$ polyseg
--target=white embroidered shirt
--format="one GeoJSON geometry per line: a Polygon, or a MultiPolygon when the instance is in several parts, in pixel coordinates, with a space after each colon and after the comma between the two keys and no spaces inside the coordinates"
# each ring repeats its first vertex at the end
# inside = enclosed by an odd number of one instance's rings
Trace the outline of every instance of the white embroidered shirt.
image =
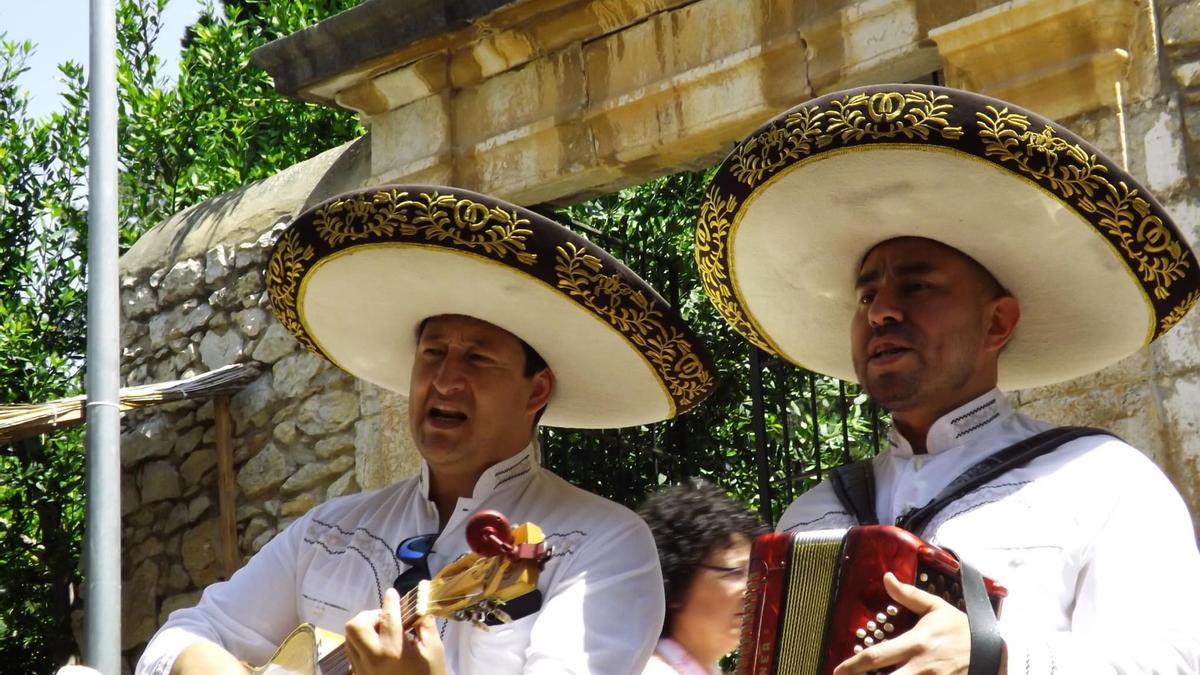
{"type": "MultiPolygon", "coordinates": [[[[920,534],[931,543],[947,546],[1009,590],[999,622],[1009,653],[1008,673],[1082,675],[1200,673],[1200,557],[1191,519],[1181,497],[1159,469],[1140,452],[1111,436],[1088,436],[1069,442],[1053,452],[1009,472],[946,506],[920,534]]],[[[907,511],[925,505],[963,471],[993,453],[1052,426],[1017,414],[997,389],[941,417],[928,432],[926,454],[914,454],[908,441],[893,428],[888,439],[890,447],[874,459],[879,522],[889,524],[907,511]]],[[[825,481],[795,501],[780,519],[778,531],[801,531],[847,527],[855,524],[825,481]]]]}
{"type": "MultiPolygon", "coordinates": [[[[490,468],[477,482],[472,498],[462,498],[434,544],[428,567],[435,572],[467,551],[465,527],[470,515],[481,509],[497,509],[514,524],[530,521],[542,527],[554,554],[540,575],[538,586],[543,595],[541,611],[486,630],[455,621],[438,621],[451,672],[460,675],[589,673],[619,675],[640,672],[652,652],[664,615],[661,575],[655,545],[647,526],[632,511],[572,486],[537,463],[531,448],[490,468]]],[[[435,505],[428,498],[428,467],[423,465],[421,475],[375,491],[335,499],[314,508],[273,539],[228,581],[207,587],[197,607],[174,611],[147,647],[137,667],[137,674],[168,674],[178,653],[197,640],[213,641],[254,666],[267,661],[280,641],[298,624],[308,622],[340,634],[346,622],[360,611],[379,608],[383,593],[407,567],[395,555],[399,542],[411,536],[437,532],[439,519],[435,505]]]]}

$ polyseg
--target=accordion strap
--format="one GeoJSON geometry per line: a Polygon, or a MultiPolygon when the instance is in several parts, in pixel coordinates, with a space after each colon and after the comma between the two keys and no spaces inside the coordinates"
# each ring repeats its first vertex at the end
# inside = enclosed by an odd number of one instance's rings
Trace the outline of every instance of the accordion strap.
{"type": "Polygon", "coordinates": [[[851,513],[860,525],[879,525],[876,513],[875,482],[872,460],[869,458],[835,468],[830,475],[830,484],[839,500],[851,513]]]}
{"type": "Polygon", "coordinates": [[[966,609],[970,636],[970,649],[967,675],[997,675],[1001,663],[1004,643],[999,629],[997,617],[990,601],[982,575],[977,569],[963,561],[952,550],[943,548],[957,559],[959,564],[964,604],[966,609]]]}
{"type": "MultiPolygon", "coordinates": [[[[924,506],[900,516],[895,524],[919,536],[924,527],[946,506],[1007,472],[1025,465],[1034,459],[1055,450],[1070,441],[1087,436],[1112,434],[1099,428],[1064,426],[1041,432],[994,453],[966,470],[928,503],[924,506]]],[[[873,464],[871,458],[835,468],[830,475],[831,486],[843,505],[862,525],[879,524],[875,506],[875,492],[873,464]]]]}

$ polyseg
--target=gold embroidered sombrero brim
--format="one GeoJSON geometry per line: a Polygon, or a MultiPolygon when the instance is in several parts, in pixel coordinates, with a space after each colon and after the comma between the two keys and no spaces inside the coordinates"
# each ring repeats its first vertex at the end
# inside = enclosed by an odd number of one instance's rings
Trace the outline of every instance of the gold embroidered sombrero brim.
{"type": "Polygon", "coordinates": [[[556,390],[541,421],[546,425],[579,428],[606,428],[645,424],[667,419],[696,406],[715,386],[712,363],[700,341],[679,316],[649,285],[602,249],[543,216],[496,199],[457,188],[421,185],[389,185],[335,197],[300,214],[279,236],[268,264],[267,285],[274,315],[301,343],[355,376],[407,395],[419,323],[428,317],[447,314],[467,315],[495,324],[524,340],[545,359],[556,375],[556,390]]]}
{"type": "Polygon", "coordinates": [[[727,321],[751,342],[808,369],[853,381],[849,336],[857,266],[872,246],[894,237],[915,236],[941,241],[980,261],[1021,303],[1021,325],[1001,356],[1001,387],[1013,389],[1050,384],[1094,372],[1134,352],[1171,328],[1200,300],[1200,273],[1195,255],[1160,204],[1123,169],[1057,123],[1001,101],[953,89],[915,85],[876,85],[829,94],[798,106],[773,119],[737,145],[715,174],[703,202],[695,235],[695,256],[708,296],[727,321]]]}

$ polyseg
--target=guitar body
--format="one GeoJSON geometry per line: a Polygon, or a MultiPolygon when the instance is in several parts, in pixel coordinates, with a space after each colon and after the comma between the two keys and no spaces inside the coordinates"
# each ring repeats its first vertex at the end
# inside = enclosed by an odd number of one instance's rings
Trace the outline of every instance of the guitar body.
{"type": "Polygon", "coordinates": [[[309,624],[303,624],[294,630],[284,641],[268,663],[251,671],[257,675],[331,675],[323,672],[319,666],[320,660],[334,651],[343,644],[344,640],[341,636],[309,624]]]}
{"type": "MultiPolygon", "coordinates": [[[[401,615],[407,629],[421,617],[427,615],[474,623],[485,630],[484,622],[492,616],[506,623],[510,619],[503,609],[504,603],[536,590],[540,569],[548,555],[542,530],[536,524],[524,523],[509,531],[507,521],[494,512],[481,512],[475,516],[487,520],[491,528],[502,522],[503,541],[497,540],[486,545],[486,551],[468,553],[448,565],[432,579],[420,582],[417,588],[401,598],[401,615]]],[[[250,670],[257,675],[346,675],[351,671],[342,636],[309,624],[303,624],[290,633],[267,664],[250,670]]]]}

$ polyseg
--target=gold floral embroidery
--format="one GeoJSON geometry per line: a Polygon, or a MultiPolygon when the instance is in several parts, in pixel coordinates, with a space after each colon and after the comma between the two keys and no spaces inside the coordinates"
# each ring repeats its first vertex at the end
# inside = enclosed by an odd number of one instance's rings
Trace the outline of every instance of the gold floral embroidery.
{"type": "Polygon", "coordinates": [[[907,139],[927,140],[933,132],[949,140],[961,138],[963,131],[961,126],[950,126],[947,116],[952,109],[948,96],[936,94],[931,91],[912,90],[906,94],[895,92],[858,93],[833,101],[830,110],[824,114],[829,123],[824,133],[839,136],[841,142],[898,138],[902,136],[907,139]]]}
{"type": "Polygon", "coordinates": [[[314,225],[319,236],[332,248],[349,242],[392,237],[398,231],[404,237],[422,236],[428,241],[447,242],[469,249],[480,249],[498,259],[510,254],[526,266],[535,264],[538,256],[527,251],[527,240],[532,234],[529,220],[511,211],[451,195],[424,193],[410,199],[407,192],[392,190],[333,201],[319,210],[314,216],[314,225]]]}
{"type": "Polygon", "coordinates": [[[306,347],[315,352],[319,351],[302,326],[295,308],[296,296],[299,282],[305,270],[305,263],[313,258],[315,254],[313,247],[306,245],[300,246],[298,233],[294,230],[286,233],[277,244],[268,264],[267,274],[270,302],[275,315],[281,324],[306,347]]]}
{"type": "Polygon", "coordinates": [[[315,214],[313,222],[318,235],[329,245],[335,247],[345,243],[366,239],[393,236],[398,225],[403,235],[411,236],[416,231],[403,217],[401,211],[409,202],[403,201],[408,193],[394,190],[376,192],[368,198],[358,197],[336,200],[319,209],[315,214]]]}
{"type": "Polygon", "coordinates": [[[603,262],[584,248],[569,241],[557,247],[555,271],[558,278],[557,285],[594,313],[606,319],[632,342],[657,371],[677,405],[677,411],[682,412],[693,407],[713,386],[713,375],[703,364],[684,331],[664,321],[664,314],[645,293],[632,287],[618,274],[603,274],[603,262]]]}
{"type": "Polygon", "coordinates": [[[999,109],[987,105],[987,113],[977,112],[979,134],[984,146],[986,156],[998,157],[1001,161],[1014,163],[1027,174],[1047,181],[1055,192],[1066,198],[1079,194],[1091,196],[1108,169],[1099,163],[1096,156],[1087,152],[1081,147],[1056,136],[1054,130],[1048,126],[1039,132],[1029,131],[1029,120],[1025,115],[1010,112],[1007,108],[999,109]]]}
{"type": "Polygon", "coordinates": [[[1053,191],[1063,198],[1074,198],[1080,210],[1095,217],[1096,226],[1121,247],[1126,257],[1134,263],[1143,282],[1151,286],[1154,297],[1159,301],[1169,299],[1172,284],[1183,277],[1192,263],[1186,249],[1160,217],[1154,215],[1149,201],[1123,181],[1114,184],[1107,177],[1107,168],[1083,148],[1059,137],[1049,125],[1039,132],[1030,131],[1028,116],[989,106],[976,114],[986,155],[1015,165],[1026,174],[1045,181],[1053,191]]]}
{"type": "Polygon", "coordinates": [[[831,137],[821,135],[820,121],[823,114],[814,107],[807,107],[789,115],[782,126],[773,125],[761,133],[746,140],[735,152],[730,170],[734,177],[748,185],[754,185],[760,182],[764,176],[793,161],[810,153],[815,148],[823,147],[831,142],[831,137]]]}
{"type": "Polygon", "coordinates": [[[1159,335],[1164,334],[1182,320],[1185,315],[1200,301],[1200,290],[1194,290],[1186,296],[1183,299],[1176,307],[1161,320],[1160,325],[1159,335]]]}
{"type": "Polygon", "coordinates": [[[716,309],[735,330],[762,349],[772,351],[766,341],[754,328],[744,314],[734,293],[728,273],[732,264],[727,258],[726,248],[732,223],[731,214],[736,211],[738,204],[736,197],[724,193],[714,184],[710,186],[702,203],[695,234],[694,253],[701,281],[710,300],[716,309]]]}

